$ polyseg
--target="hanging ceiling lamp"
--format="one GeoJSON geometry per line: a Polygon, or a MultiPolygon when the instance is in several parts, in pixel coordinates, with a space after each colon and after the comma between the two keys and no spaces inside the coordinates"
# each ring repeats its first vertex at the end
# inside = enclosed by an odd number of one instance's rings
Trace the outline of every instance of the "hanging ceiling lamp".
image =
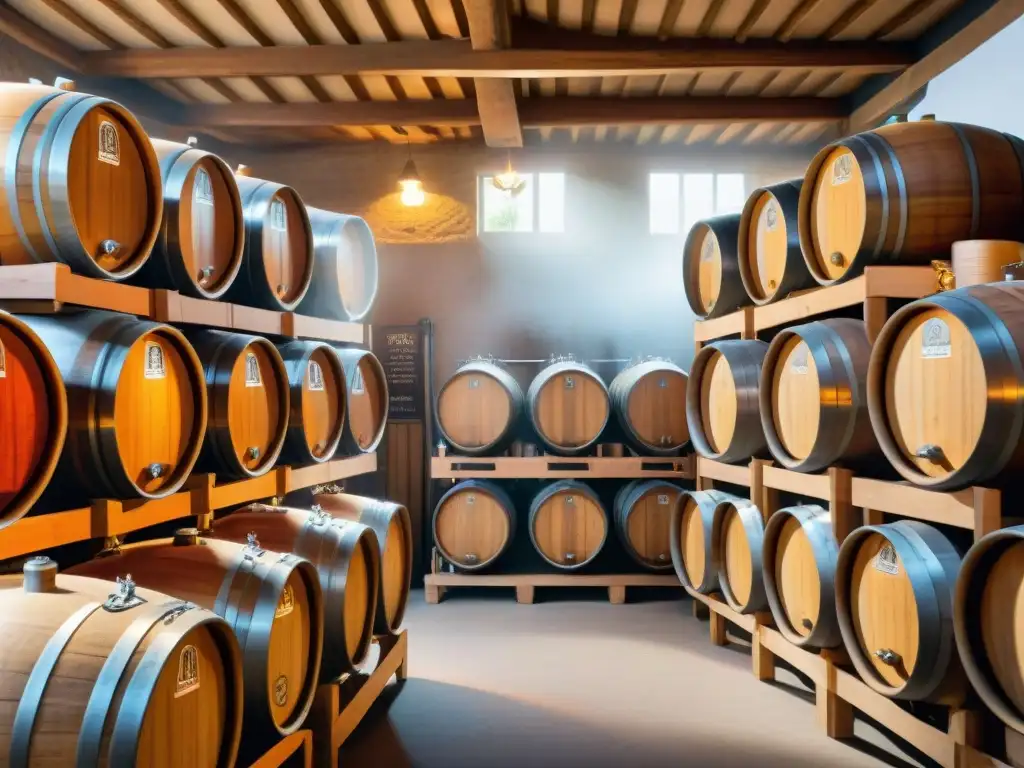
{"type": "Polygon", "coordinates": [[[401,191],[400,198],[403,205],[409,207],[415,207],[422,206],[425,201],[425,194],[420,176],[411,155],[411,145],[408,139],[408,135],[404,128],[394,127],[396,132],[407,137],[408,159],[398,179],[398,184],[401,191]]]}
{"type": "Polygon", "coordinates": [[[499,190],[513,197],[521,193],[525,187],[525,182],[513,168],[511,161],[511,153],[509,152],[508,157],[507,170],[492,177],[492,185],[499,190]]]}

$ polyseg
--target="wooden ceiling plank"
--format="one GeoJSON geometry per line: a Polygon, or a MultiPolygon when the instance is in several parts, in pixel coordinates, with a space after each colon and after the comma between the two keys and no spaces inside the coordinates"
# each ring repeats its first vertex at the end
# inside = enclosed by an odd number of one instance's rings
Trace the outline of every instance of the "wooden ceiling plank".
{"type": "Polygon", "coordinates": [[[924,11],[935,0],[914,0],[906,6],[875,31],[872,37],[880,40],[896,32],[920,13],[924,11]]]}
{"type": "Polygon", "coordinates": [[[37,53],[50,59],[76,72],[83,68],[83,61],[80,53],[72,46],[43,29],[4,4],[0,4],[0,33],[4,34],[37,53]]]}
{"type": "Polygon", "coordinates": [[[791,39],[794,33],[801,23],[815,10],[822,0],[802,0],[792,11],[777,31],[775,37],[781,41],[785,42],[791,39]]]}
{"type": "Polygon", "coordinates": [[[821,37],[825,39],[834,39],[854,23],[879,0],[858,0],[851,5],[822,33],[821,37]]]}
{"type": "Polygon", "coordinates": [[[582,16],[581,25],[581,29],[586,32],[593,32],[596,12],[597,0],[583,0],[582,16]]]}
{"type": "Polygon", "coordinates": [[[707,9],[698,28],[697,37],[706,37],[709,33],[711,29],[722,9],[725,0],[712,0],[707,9]]]}
{"type": "Polygon", "coordinates": [[[406,100],[402,101],[356,101],[323,103],[311,102],[274,105],[248,103],[228,105],[191,105],[185,110],[184,119],[186,125],[197,127],[284,127],[344,125],[349,126],[411,125],[424,124],[454,127],[481,124],[476,105],[471,100],[406,100]]]}
{"type": "Polygon", "coordinates": [[[668,0],[656,34],[658,39],[664,41],[671,37],[677,21],[684,4],[685,0],[668,0]]]}
{"type": "MultiPolygon", "coordinates": [[[[278,5],[298,32],[309,45],[322,45],[324,41],[315,30],[306,18],[302,11],[293,0],[277,0],[278,5]]],[[[317,101],[324,102],[329,102],[333,99],[321,83],[313,75],[306,75],[299,78],[317,101]]]]}
{"type": "Polygon", "coordinates": [[[174,44],[138,16],[126,5],[118,0],[98,0],[103,6],[116,15],[136,32],[159,48],[171,48],[174,44]]]}
{"type": "MultiPolygon", "coordinates": [[[[523,147],[523,136],[511,79],[475,79],[476,104],[486,145],[496,147],[523,147]]],[[[470,35],[471,46],[474,51],[492,51],[507,47],[512,40],[506,0],[466,0],[466,9],[470,35]]]]}
{"type": "Polygon", "coordinates": [[[115,50],[122,50],[125,46],[67,4],[62,0],[43,0],[45,5],[87,34],[109,48],[115,50]]]}
{"type": "Polygon", "coordinates": [[[220,5],[231,17],[240,26],[261,46],[270,47],[275,45],[273,39],[269,37],[235,0],[216,0],[220,5]]]}
{"type": "Polygon", "coordinates": [[[622,0],[618,24],[618,35],[629,35],[633,24],[637,9],[638,0],[622,0]]]}
{"type": "Polygon", "coordinates": [[[737,30],[735,40],[740,43],[744,43],[748,39],[750,32],[760,19],[771,1],[772,0],[755,0],[749,11],[737,30]]]}
{"type": "Polygon", "coordinates": [[[224,47],[223,41],[209,29],[183,5],[177,0],[157,0],[164,9],[180,23],[209,45],[215,48],[220,48],[224,47]]]}

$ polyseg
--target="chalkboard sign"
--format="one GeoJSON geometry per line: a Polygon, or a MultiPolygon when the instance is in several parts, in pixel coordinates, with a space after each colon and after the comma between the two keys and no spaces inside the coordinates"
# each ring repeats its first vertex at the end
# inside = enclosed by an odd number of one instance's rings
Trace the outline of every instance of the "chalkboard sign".
{"type": "Polygon", "coordinates": [[[389,392],[388,420],[425,420],[424,393],[424,382],[425,370],[423,353],[424,349],[423,338],[424,329],[419,325],[401,325],[397,326],[378,326],[373,329],[374,352],[381,362],[385,371],[389,392]]]}

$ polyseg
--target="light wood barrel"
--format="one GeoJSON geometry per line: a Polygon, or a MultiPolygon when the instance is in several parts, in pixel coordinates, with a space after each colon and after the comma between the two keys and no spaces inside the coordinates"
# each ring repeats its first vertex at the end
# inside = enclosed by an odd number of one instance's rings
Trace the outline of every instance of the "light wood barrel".
{"type": "Polygon", "coordinates": [[[531,422],[541,440],[550,450],[563,455],[578,455],[597,442],[609,419],[610,405],[608,389],[600,376],[584,363],[568,360],[559,360],[542,369],[528,387],[527,398],[531,422]]]}
{"type": "Polygon", "coordinates": [[[210,330],[189,332],[188,337],[204,367],[209,410],[208,425],[198,468],[228,478],[240,479],[263,475],[274,467],[281,452],[288,423],[288,376],[277,348],[263,337],[210,330]]]}
{"type": "Polygon", "coordinates": [[[928,700],[955,706],[965,701],[966,681],[956,652],[953,623],[953,595],[962,557],[947,537],[936,528],[915,520],[900,520],[894,523],[857,528],[842,543],[836,567],[835,594],[839,623],[847,653],[866,684],[887,697],[910,700],[928,700]]]}
{"type": "Polygon", "coordinates": [[[289,187],[260,179],[237,175],[235,179],[241,195],[245,225],[245,242],[242,267],[236,280],[224,295],[225,299],[232,302],[277,311],[294,311],[308,291],[312,279],[314,262],[313,237],[307,212],[297,192],[289,187]]]}
{"type": "Polygon", "coordinates": [[[573,480],[561,480],[543,487],[532,500],[529,511],[528,524],[530,539],[535,549],[544,561],[558,569],[568,571],[580,569],[592,561],[604,547],[608,533],[608,517],[603,505],[594,491],[584,483],[573,480]]]}
{"type": "Polygon", "coordinates": [[[342,321],[360,321],[369,314],[376,296],[378,284],[377,255],[372,231],[366,222],[360,217],[307,207],[314,243],[313,278],[308,291],[298,310],[304,314],[342,321]]]}
{"type": "Polygon", "coordinates": [[[711,550],[717,563],[719,587],[727,602],[732,608],[743,615],[768,610],[769,606],[763,578],[762,554],[765,525],[763,515],[758,507],[746,499],[735,498],[719,502],[713,512],[711,532],[711,550]]]}
{"type": "Polygon", "coordinates": [[[953,242],[972,239],[1023,239],[1024,223],[1020,213],[1024,199],[1024,143],[1015,137],[972,125],[924,121],[889,125],[835,141],[821,150],[810,163],[804,178],[799,205],[799,230],[803,255],[814,279],[826,286],[860,275],[871,264],[926,264],[933,259],[947,258],[953,242]],[[933,162],[936,157],[946,158],[940,166],[933,162]]]}
{"type": "Polygon", "coordinates": [[[862,321],[853,319],[827,319],[781,330],[769,345],[762,368],[759,394],[761,422],[771,454],[784,466],[795,471],[816,472],[837,463],[862,465],[880,457],[881,452],[873,432],[867,406],[866,382],[871,346],[862,321]]]}
{"type": "Polygon", "coordinates": [[[184,529],[171,538],[122,546],[118,552],[68,569],[73,574],[106,579],[129,572],[139,585],[162,591],[211,610],[226,619],[242,645],[244,688],[243,754],[269,744],[301,727],[311,707],[320,673],[324,632],[324,609],[317,571],[310,562],[295,555],[264,550],[255,536],[248,545],[197,537],[195,529],[184,529]]]}
{"type": "Polygon", "coordinates": [[[170,596],[139,587],[70,575],[55,575],[55,565],[46,558],[34,558],[27,563],[25,583],[10,581],[0,589],[0,633],[9,640],[0,645],[0,674],[4,679],[8,703],[0,712],[0,754],[9,768],[49,765],[159,766],[169,768],[230,768],[236,764],[242,721],[242,662],[238,643],[226,622],[212,612],[170,596]]]}
{"type": "Polygon", "coordinates": [[[372,641],[374,621],[379,592],[380,570],[379,544],[375,534],[369,527],[353,522],[333,518],[317,506],[310,510],[254,504],[216,521],[211,537],[245,544],[249,532],[255,532],[261,545],[282,552],[291,552],[310,561],[316,568],[323,597],[324,613],[324,640],[320,679],[324,682],[335,680],[365,659],[372,641]]]}
{"type": "Polygon", "coordinates": [[[955,287],[962,288],[973,285],[1004,281],[1004,266],[1024,261],[1024,243],[1001,240],[969,240],[952,243],[952,264],[955,280],[955,287]]]}
{"type": "Polygon", "coordinates": [[[613,505],[613,516],[616,534],[629,556],[645,569],[657,572],[671,571],[673,567],[671,555],[671,531],[672,514],[684,489],[677,485],[661,480],[635,480],[623,486],[616,494],[613,505]]]}
{"type": "Polygon", "coordinates": [[[76,272],[96,278],[122,280],[134,275],[150,256],[161,224],[163,201],[159,163],[144,129],[128,110],[109,99],[33,84],[0,83],[0,146],[6,150],[0,153],[0,263],[5,265],[62,262],[76,272]]]}
{"type": "Polygon", "coordinates": [[[184,484],[200,452],[207,420],[207,401],[202,364],[181,332],[172,327],[110,312],[91,311],[57,316],[21,316],[21,320],[32,329],[48,349],[60,371],[68,394],[69,429],[57,472],[60,483],[52,484],[47,498],[75,499],[79,504],[84,498],[162,498],[175,492],[184,484]]]}
{"type": "Polygon", "coordinates": [[[765,528],[762,551],[762,572],[769,605],[778,629],[791,642],[797,645],[829,649],[843,644],[836,613],[834,581],[839,550],[828,510],[816,505],[801,505],[782,509],[771,516],[765,528]]]}
{"type": "Polygon", "coordinates": [[[515,429],[524,410],[524,395],[518,383],[508,370],[492,360],[479,359],[463,363],[441,388],[437,397],[436,408],[438,426],[445,441],[461,454],[473,456],[501,452],[515,436],[515,429]]]}
{"type": "Polygon", "coordinates": [[[433,539],[440,555],[459,570],[476,571],[484,569],[493,563],[507,550],[515,535],[516,523],[516,509],[510,497],[497,484],[481,480],[467,480],[454,486],[443,495],[434,511],[432,522],[433,539]]]}
{"type": "Polygon", "coordinates": [[[688,376],[681,368],[666,360],[648,360],[629,366],[618,374],[609,387],[610,400],[618,422],[632,446],[642,454],[665,456],[677,455],[689,443],[689,433],[686,422],[685,401],[688,376]]]}
{"type": "Polygon", "coordinates": [[[738,256],[738,242],[740,223],[740,214],[731,214],[710,218],[697,222],[688,233],[684,246],[683,257],[683,280],[685,293],[691,309],[698,318],[709,319],[725,315],[749,303],[740,275],[738,256]]]}
{"type": "Polygon", "coordinates": [[[364,349],[336,347],[336,351],[344,370],[346,385],[344,426],[337,451],[340,456],[374,452],[383,437],[387,422],[389,403],[388,385],[383,367],[374,353],[364,349]]]}
{"type": "Polygon", "coordinates": [[[871,422],[880,446],[894,468],[908,481],[937,490],[951,490],[998,479],[1000,475],[1024,467],[1024,441],[1022,435],[1024,400],[1016,396],[1024,367],[1020,351],[1024,346],[1024,282],[1012,282],[973,286],[945,292],[908,304],[890,317],[873,345],[868,372],[867,391],[871,422]]]}
{"type": "Polygon", "coordinates": [[[782,299],[794,291],[814,287],[815,283],[803,258],[800,246],[798,219],[798,208],[802,179],[794,179],[756,189],[748,198],[742,211],[738,239],[738,261],[741,280],[748,296],[756,305],[764,305],[782,299]]]}
{"type": "Polygon", "coordinates": [[[703,347],[696,355],[691,365],[689,382],[686,393],[686,412],[691,444],[702,456],[731,464],[765,452],[766,440],[760,416],[758,390],[761,371],[768,345],[760,340],[727,340],[713,342],[703,347]]]}
{"type": "Polygon", "coordinates": [[[719,589],[717,555],[712,546],[712,532],[715,509],[722,503],[733,501],[739,504],[740,498],[720,491],[710,490],[706,491],[684,491],[678,498],[672,513],[670,528],[670,555],[676,574],[683,586],[690,590],[703,594],[709,594],[719,589]]]}
{"type": "Polygon", "coordinates": [[[381,576],[374,627],[374,634],[382,635],[396,632],[402,624],[408,600],[411,581],[413,549],[416,545],[413,536],[411,519],[408,510],[401,504],[349,494],[332,492],[314,492],[313,501],[334,518],[357,522],[372,528],[377,537],[380,548],[381,576]]]}
{"type": "Polygon", "coordinates": [[[288,373],[290,400],[287,435],[281,457],[284,462],[298,464],[324,463],[334,457],[341,440],[346,421],[346,373],[335,349],[328,344],[316,341],[296,340],[283,345],[279,349],[288,373]]]}
{"type": "Polygon", "coordinates": [[[64,445],[68,426],[67,396],[61,375],[52,356],[37,335],[17,317],[0,310],[0,443],[5,447],[0,452],[0,530],[27,513],[46,488],[54,474],[64,445]]]}
{"type": "Polygon", "coordinates": [[[152,140],[152,146],[159,160],[163,183],[164,215],[152,256],[131,281],[145,287],[172,289],[196,298],[217,299],[229,289],[241,269],[245,239],[242,202],[234,175],[222,158],[191,145],[162,140],[152,140]]]}

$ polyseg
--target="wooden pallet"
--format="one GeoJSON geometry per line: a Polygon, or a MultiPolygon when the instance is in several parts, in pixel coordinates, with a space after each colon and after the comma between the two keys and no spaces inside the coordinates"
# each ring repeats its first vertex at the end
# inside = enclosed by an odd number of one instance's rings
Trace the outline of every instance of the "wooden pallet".
{"type": "Polygon", "coordinates": [[[599,587],[607,589],[609,602],[613,604],[622,604],[626,602],[626,591],[628,587],[667,587],[678,589],[680,584],[676,575],[646,574],[578,574],[560,573],[538,574],[478,574],[456,573],[431,573],[424,577],[425,600],[429,604],[438,604],[447,590],[454,587],[514,587],[517,602],[521,604],[534,604],[535,587],[599,587]]]}
{"type": "Polygon", "coordinates": [[[294,763],[292,759],[298,755],[304,768],[312,768],[313,762],[313,736],[312,731],[303,729],[295,732],[285,737],[257,760],[251,764],[249,768],[278,768],[290,762],[294,763]]]}
{"type": "Polygon", "coordinates": [[[692,479],[694,475],[694,455],[664,458],[656,457],[559,457],[551,456],[529,457],[467,457],[446,455],[433,457],[431,461],[431,478],[436,479],[530,479],[641,478],[692,479]]]}

